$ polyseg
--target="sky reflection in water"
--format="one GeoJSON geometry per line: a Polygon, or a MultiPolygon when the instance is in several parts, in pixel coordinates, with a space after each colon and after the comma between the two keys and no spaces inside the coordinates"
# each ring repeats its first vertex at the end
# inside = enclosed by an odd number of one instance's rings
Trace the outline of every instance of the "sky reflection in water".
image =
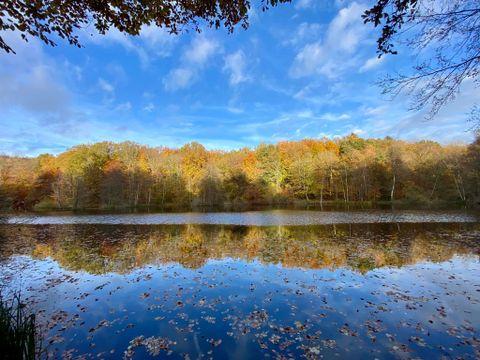
{"type": "Polygon", "coordinates": [[[170,354],[170,358],[232,358],[287,357],[424,358],[455,357],[474,358],[480,356],[480,283],[479,278],[480,228],[478,224],[372,224],[308,226],[142,225],[0,225],[1,282],[7,286],[6,290],[22,289],[31,307],[37,310],[49,352],[55,355],[113,358],[129,357],[138,358],[170,354]]]}
{"type": "Polygon", "coordinates": [[[234,212],[199,212],[177,213],[140,213],[118,214],[78,214],[66,213],[61,215],[55,214],[44,215],[34,214],[7,216],[6,221],[11,224],[34,224],[38,225],[57,224],[116,224],[129,225],[188,224],[244,225],[249,226],[300,225],[338,224],[395,223],[422,223],[467,222],[480,222],[480,214],[473,212],[457,211],[394,210],[386,210],[340,211],[294,210],[277,209],[273,210],[234,212]]]}

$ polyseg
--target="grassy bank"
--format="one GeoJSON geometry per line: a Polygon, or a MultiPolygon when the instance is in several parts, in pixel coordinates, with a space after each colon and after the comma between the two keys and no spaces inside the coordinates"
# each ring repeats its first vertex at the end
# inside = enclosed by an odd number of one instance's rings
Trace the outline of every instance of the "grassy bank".
{"type": "Polygon", "coordinates": [[[35,319],[35,315],[28,313],[21,301],[20,295],[15,294],[11,300],[6,300],[0,296],[0,352],[2,359],[25,359],[36,359],[39,350],[37,338],[35,319]]]}

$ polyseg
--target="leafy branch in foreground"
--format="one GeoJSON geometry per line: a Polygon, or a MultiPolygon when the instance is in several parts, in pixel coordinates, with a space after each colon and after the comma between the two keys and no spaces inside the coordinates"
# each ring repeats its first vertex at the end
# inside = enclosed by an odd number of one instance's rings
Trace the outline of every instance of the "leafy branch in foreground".
{"type": "Polygon", "coordinates": [[[390,75],[380,81],[384,94],[391,94],[395,96],[401,93],[406,93],[412,96],[411,110],[419,110],[429,106],[428,118],[433,118],[445,105],[456,97],[462,84],[472,81],[477,88],[480,69],[480,5],[478,1],[470,0],[378,0],[374,6],[365,12],[363,16],[365,23],[372,23],[376,27],[381,26],[381,35],[377,41],[377,48],[379,57],[388,54],[397,54],[397,45],[403,45],[413,50],[416,54],[418,61],[409,74],[402,74],[390,75]]]}
{"type": "MultiPolygon", "coordinates": [[[[77,30],[92,24],[100,34],[104,34],[113,28],[130,35],[139,35],[143,26],[155,25],[176,34],[182,31],[184,27],[190,26],[198,31],[202,22],[211,27],[219,28],[223,26],[231,32],[238,23],[244,28],[248,27],[248,13],[251,7],[251,0],[201,0],[197,1],[187,0],[107,0],[103,1],[93,0],[2,0],[0,4],[0,31],[12,31],[19,32],[22,38],[27,41],[29,37],[37,37],[47,44],[54,46],[56,42],[52,39],[56,36],[66,40],[73,45],[80,46],[77,30]]],[[[265,10],[280,3],[290,2],[290,0],[260,0],[260,9],[265,10]]],[[[0,35],[0,48],[7,52],[15,52],[0,35]]]]}
{"type": "Polygon", "coordinates": [[[37,341],[37,335],[35,321],[35,315],[26,313],[25,305],[21,303],[21,298],[19,294],[14,294],[13,298],[9,301],[0,296],[0,353],[3,359],[16,359],[35,359],[39,347],[37,341]]]}

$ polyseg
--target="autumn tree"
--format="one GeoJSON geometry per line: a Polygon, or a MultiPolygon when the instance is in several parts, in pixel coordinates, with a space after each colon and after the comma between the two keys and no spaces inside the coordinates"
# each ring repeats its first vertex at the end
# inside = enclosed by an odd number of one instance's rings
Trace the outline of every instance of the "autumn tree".
{"type": "Polygon", "coordinates": [[[37,166],[35,170],[36,176],[35,180],[29,193],[28,200],[29,207],[32,207],[43,201],[47,207],[52,205],[53,197],[54,185],[60,175],[60,173],[55,163],[55,157],[48,154],[42,154],[37,159],[37,166]]]}
{"type": "Polygon", "coordinates": [[[245,174],[241,172],[238,172],[233,174],[226,178],[223,182],[223,188],[226,199],[232,203],[241,202],[245,200],[245,197],[249,184],[248,180],[245,174]]]}
{"type": "Polygon", "coordinates": [[[206,170],[208,159],[208,155],[206,149],[200,144],[196,142],[192,142],[183,146],[180,150],[180,153],[182,157],[182,174],[185,178],[187,183],[187,190],[193,195],[198,195],[200,191],[200,184],[206,174],[206,170]]]}
{"type": "MultiPolygon", "coordinates": [[[[111,28],[130,35],[139,35],[144,26],[154,25],[175,34],[190,28],[199,31],[202,24],[220,29],[221,25],[231,31],[239,24],[246,29],[248,25],[248,12],[252,5],[250,0],[201,0],[197,1],[183,0],[174,1],[158,0],[149,0],[145,1],[137,0],[107,0],[103,1],[91,0],[39,0],[35,1],[21,0],[3,0],[0,4],[0,31],[14,31],[19,33],[26,42],[30,38],[38,38],[48,45],[55,45],[54,37],[58,37],[67,41],[74,46],[81,46],[78,31],[91,24],[99,34],[106,34],[111,28]]],[[[262,0],[256,3],[264,10],[281,3],[289,2],[291,0],[262,0]]],[[[11,46],[0,35],[0,48],[7,52],[14,52],[11,46]]]]}
{"type": "Polygon", "coordinates": [[[464,159],[466,170],[467,168],[467,193],[472,197],[472,201],[477,205],[480,205],[480,134],[478,134],[474,142],[468,146],[466,155],[464,159]]]}
{"type": "Polygon", "coordinates": [[[264,183],[272,192],[274,196],[279,195],[282,190],[282,184],[286,176],[284,167],[282,165],[279,151],[276,146],[269,144],[261,144],[256,148],[255,154],[257,161],[257,166],[260,172],[260,178],[264,183]]]}
{"type": "Polygon", "coordinates": [[[124,190],[127,184],[127,180],[125,174],[125,170],[122,162],[114,158],[108,160],[103,167],[103,178],[100,191],[101,197],[101,203],[108,208],[113,208],[122,207],[125,201],[125,194],[124,190]]]}

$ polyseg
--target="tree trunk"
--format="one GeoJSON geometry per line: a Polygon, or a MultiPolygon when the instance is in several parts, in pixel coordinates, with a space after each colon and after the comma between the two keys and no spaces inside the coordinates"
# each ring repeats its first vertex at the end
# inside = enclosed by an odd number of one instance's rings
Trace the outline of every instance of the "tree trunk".
{"type": "Polygon", "coordinates": [[[464,201],[465,201],[465,197],[460,188],[459,180],[458,180],[456,175],[453,172],[453,176],[456,188],[461,200],[464,201]]]}
{"type": "Polygon", "coordinates": [[[346,166],[344,166],[345,176],[345,183],[346,193],[346,197],[345,198],[347,203],[349,200],[349,196],[348,179],[348,174],[346,166]]]}
{"type": "Polygon", "coordinates": [[[438,176],[435,176],[435,180],[433,188],[430,194],[430,195],[429,199],[431,200],[436,189],[437,184],[438,180],[438,176]]]}
{"type": "Polygon", "coordinates": [[[162,201],[161,199],[162,208],[163,208],[165,203],[166,187],[166,181],[167,180],[163,179],[162,184],[162,201]]]}
{"type": "Polygon", "coordinates": [[[391,191],[391,197],[390,195],[391,201],[392,203],[394,199],[394,195],[396,180],[396,176],[394,172],[393,177],[393,179],[391,191]]]}
{"type": "Polygon", "coordinates": [[[342,188],[343,198],[345,203],[347,202],[346,193],[344,180],[342,175],[340,173],[340,177],[342,188]]]}
{"type": "Polygon", "coordinates": [[[368,193],[366,179],[366,169],[364,166],[363,173],[363,180],[364,190],[362,198],[362,202],[363,201],[366,199],[368,199],[368,193]]]}
{"type": "Polygon", "coordinates": [[[322,175],[321,191],[320,192],[320,200],[321,210],[323,210],[323,193],[324,179],[322,175]]]}

